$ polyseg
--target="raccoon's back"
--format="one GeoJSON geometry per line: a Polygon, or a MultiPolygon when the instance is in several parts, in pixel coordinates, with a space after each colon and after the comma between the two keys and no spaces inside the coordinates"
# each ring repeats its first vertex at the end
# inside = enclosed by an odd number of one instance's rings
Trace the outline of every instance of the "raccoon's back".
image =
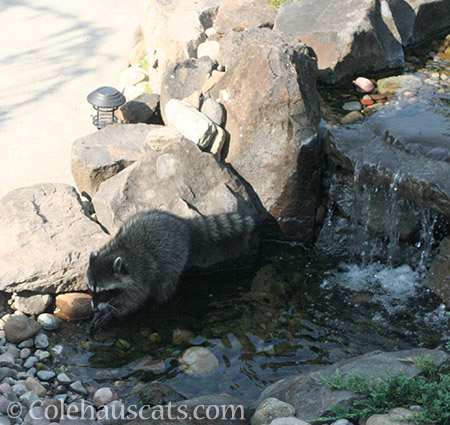
{"type": "Polygon", "coordinates": [[[119,230],[114,239],[114,245],[122,251],[126,261],[130,266],[132,272],[139,273],[151,266],[153,271],[163,274],[174,269],[183,269],[189,256],[190,238],[190,230],[185,220],[169,213],[158,210],[149,210],[138,214],[132,218],[123,226],[119,230]]]}

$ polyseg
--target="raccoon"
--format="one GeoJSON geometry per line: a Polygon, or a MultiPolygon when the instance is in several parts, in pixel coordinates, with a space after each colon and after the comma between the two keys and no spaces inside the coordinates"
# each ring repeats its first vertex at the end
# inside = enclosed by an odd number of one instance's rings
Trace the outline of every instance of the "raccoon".
{"type": "Polygon", "coordinates": [[[91,324],[92,331],[104,326],[112,317],[126,315],[140,308],[148,299],[158,304],[164,303],[175,293],[180,275],[186,268],[197,265],[210,249],[214,250],[218,245],[237,240],[241,246],[245,246],[254,229],[254,221],[250,216],[243,217],[236,213],[226,213],[205,217],[200,216],[192,219],[185,219],[161,210],[147,210],[136,215],[122,226],[111,240],[97,252],[91,252],[86,276],[88,290],[92,297],[92,306],[95,314],[91,324]]]}

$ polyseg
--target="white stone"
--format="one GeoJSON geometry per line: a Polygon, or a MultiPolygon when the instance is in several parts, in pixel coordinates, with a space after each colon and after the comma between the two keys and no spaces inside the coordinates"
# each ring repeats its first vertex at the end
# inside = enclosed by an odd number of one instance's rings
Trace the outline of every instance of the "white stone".
{"type": "Polygon", "coordinates": [[[270,424],[271,425],[310,425],[309,423],[299,419],[295,417],[285,417],[283,418],[277,418],[273,420],[270,424]]]}
{"type": "Polygon", "coordinates": [[[205,41],[205,42],[200,44],[198,47],[197,53],[197,57],[200,58],[204,56],[209,56],[213,61],[217,61],[219,57],[220,46],[218,41],[205,41]]]}
{"type": "Polygon", "coordinates": [[[197,376],[201,377],[210,375],[216,368],[219,364],[218,360],[214,354],[208,349],[204,347],[198,346],[194,346],[196,347],[191,347],[184,351],[179,361],[182,369],[186,374],[193,376],[197,376]]]}
{"type": "Polygon", "coordinates": [[[221,160],[221,153],[226,141],[226,135],[225,131],[221,127],[217,127],[217,133],[212,142],[209,150],[212,154],[216,155],[218,160],[221,160]]]}
{"type": "Polygon", "coordinates": [[[116,392],[110,388],[106,387],[105,387],[98,389],[95,393],[93,398],[95,403],[99,404],[100,405],[105,405],[109,403],[118,398],[118,396],[116,392]]]}
{"type": "Polygon", "coordinates": [[[52,314],[46,313],[41,313],[37,318],[38,323],[41,325],[44,330],[49,330],[47,331],[55,330],[59,328],[61,324],[61,320],[59,318],[52,314]]]}
{"type": "Polygon", "coordinates": [[[131,66],[121,73],[120,78],[119,86],[119,90],[122,91],[128,86],[134,86],[146,80],[147,79],[147,75],[144,69],[140,67],[136,66],[131,66]]]}
{"type": "Polygon", "coordinates": [[[167,104],[165,109],[166,119],[166,124],[175,128],[186,138],[197,144],[201,149],[206,149],[210,144],[217,131],[215,124],[207,117],[195,108],[188,104],[176,99],[171,99],[167,104]]]}

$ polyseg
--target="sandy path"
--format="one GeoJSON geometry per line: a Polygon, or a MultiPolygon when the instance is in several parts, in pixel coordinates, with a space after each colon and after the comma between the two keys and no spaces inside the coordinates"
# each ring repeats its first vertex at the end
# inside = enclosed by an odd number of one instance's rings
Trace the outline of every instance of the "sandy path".
{"type": "Polygon", "coordinates": [[[96,131],[91,121],[92,109],[85,99],[88,93],[99,86],[106,85],[118,86],[119,73],[127,67],[127,56],[134,30],[138,22],[138,10],[135,0],[62,0],[0,0],[0,27],[2,42],[0,46],[0,196],[15,188],[42,182],[62,182],[73,183],[70,171],[70,151],[72,142],[77,138],[96,131]]]}

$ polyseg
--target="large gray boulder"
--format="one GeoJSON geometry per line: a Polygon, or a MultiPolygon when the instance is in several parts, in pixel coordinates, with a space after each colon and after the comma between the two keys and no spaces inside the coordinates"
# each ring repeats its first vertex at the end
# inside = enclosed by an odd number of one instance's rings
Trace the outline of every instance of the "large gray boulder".
{"type": "Polygon", "coordinates": [[[161,128],[160,126],[149,125],[145,124],[116,124],[108,126],[101,130],[78,139],[72,144],[72,154],[71,165],[72,173],[77,189],[82,193],[86,193],[92,198],[102,182],[113,176],[142,157],[143,153],[142,148],[145,144],[146,138],[150,130],[161,128]]]}
{"type": "Polygon", "coordinates": [[[0,199],[0,291],[17,292],[23,291],[55,293],[81,290],[85,289],[85,280],[84,276],[89,252],[98,248],[107,241],[107,236],[98,224],[93,221],[86,215],[76,190],[72,186],[61,184],[40,184],[15,190],[0,199]]]}
{"type": "Polygon", "coordinates": [[[211,26],[221,0],[170,0],[162,2],[158,0],[139,0],[141,15],[141,27],[146,43],[149,68],[149,81],[152,92],[161,93],[163,76],[169,64],[183,61],[187,59],[196,57],[198,45],[206,39],[205,30],[211,26]]]}
{"type": "MultiPolygon", "coordinates": [[[[190,218],[199,214],[208,215],[236,211],[244,216],[250,215],[257,220],[266,218],[266,214],[253,192],[245,186],[236,175],[212,155],[201,151],[194,143],[180,137],[179,141],[166,145],[159,152],[149,149],[146,157],[135,163],[112,178],[102,183],[93,200],[94,207],[99,221],[113,234],[129,217],[142,210],[156,208],[165,210],[182,217],[190,218]]],[[[217,252],[210,251],[202,267],[236,257],[241,252],[245,252],[246,246],[229,247],[229,252],[225,252],[219,247],[217,252]]],[[[254,254],[249,246],[247,255],[254,254]]]]}
{"type": "Polygon", "coordinates": [[[381,3],[380,0],[343,0],[338,2],[330,0],[304,0],[300,2],[284,3],[281,7],[275,23],[274,30],[297,37],[313,49],[318,59],[319,77],[324,82],[334,84],[341,83],[361,73],[373,72],[404,67],[404,56],[403,51],[396,28],[385,2],[381,3]]]}
{"type": "Polygon", "coordinates": [[[213,69],[213,63],[209,57],[205,56],[199,59],[195,59],[191,58],[179,63],[171,63],[164,74],[161,90],[160,105],[163,120],[167,124],[165,112],[166,105],[170,99],[174,99],[183,100],[196,92],[200,93],[203,86],[210,76],[213,69]]]}
{"type": "Polygon", "coordinates": [[[321,182],[321,159],[317,133],[318,111],[318,97],[316,89],[317,70],[315,61],[308,53],[307,46],[295,39],[264,28],[232,33],[225,36],[221,44],[221,57],[226,59],[227,72],[211,91],[211,96],[224,106],[227,114],[226,129],[231,136],[225,160],[254,188],[268,212],[277,219],[284,232],[306,242],[312,241],[321,182]]]}
{"type": "Polygon", "coordinates": [[[339,406],[347,410],[354,401],[362,396],[347,390],[336,390],[325,384],[324,379],[331,379],[338,369],[344,377],[351,373],[364,375],[370,378],[381,379],[382,375],[403,373],[406,377],[415,377],[421,372],[414,364],[413,359],[428,355],[437,367],[449,360],[449,355],[443,351],[423,349],[413,349],[394,352],[384,352],[376,351],[351,359],[342,361],[333,365],[322,367],[312,372],[303,373],[295,376],[283,379],[271,385],[262,392],[257,404],[270,397],[276,398],[292,405],[296,411],[296,417],[305,421],[312,421],[318,418],[331,415],[331,407],[339,406]]]}

